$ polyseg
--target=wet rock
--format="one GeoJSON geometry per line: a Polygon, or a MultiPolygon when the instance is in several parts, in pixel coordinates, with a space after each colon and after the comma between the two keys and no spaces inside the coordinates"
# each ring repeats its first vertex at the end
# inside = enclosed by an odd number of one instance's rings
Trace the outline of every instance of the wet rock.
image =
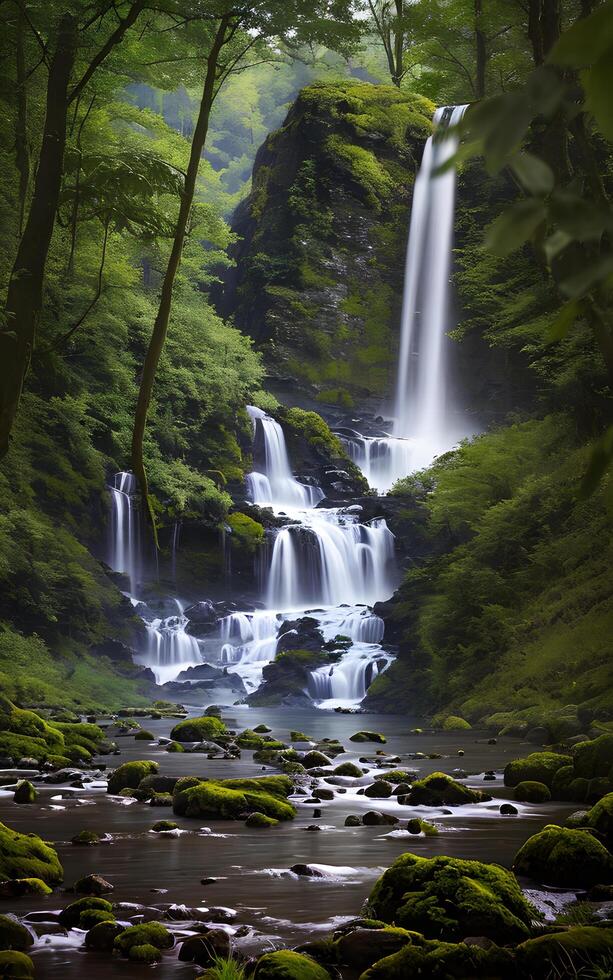
{"type": "Polygon", "coordinates": [[[290,950],[277,950],[279,951],[264,954],[258,961],[253,976],[254,980],[331,980],[329,972],[309,956],[290,950]]]}
{"type": "Polygon", "coordinates": [[[393,788],[392,784],[384,780],[378,780],[364,788],[364,795],[370,798],[383,799],[391,797],[393,793],[393,788]]]}
{"type": "Polygon", "coordinates": [[[280,627],[277,634],[278,639],[277,646],[278,652],[297,651],[307,651],[311,653],[318,653],[324,648],[324,637],[317,620],[311,617],[306,616],[292,621],[284,621],[280,627]]]}
{"type": "Polygon", "coordinates": [[[218,879],[214,877],[205,877],[200,880],[201,885],[209,885],[215,883],[218,879]]]}
{"type": "Polygon", "coordinates": [[[473,803],[477,803],[490,798],[478,790],[473,790],[459,783],[446,774],[439,772],[435,772],[421,780],[414,783],[408,797],[402,797],[403,806],[405,800],[411,805],[439,806],[444,804],[451,805],[457,805],[473,803]]]}
{"type": "Polygon", "coordinates": [[[383,734],[365,730],[361,730],[352,735],[349,740],[353,742],[366,742],[385,743],[387,740],[383,734]]]}
{"type": "Polygon", "coordinates": [[[35,803],[38,796],[38,792],[32,783],[27,780],[21,780],[18,784],[14,794],[13,801],[18,804],[31,804],[35,803]]]}
{"type": "Polygon", "coordinates": [[[200,935],[190,937],[182,943],[179,952],[179,960],[183,962],[191,962],[201,967],[207,967],[212,965],[217,957],[226,958],[230,955],[230,939],[227,933],[220,929],[212,929],[200,935]]]}
{"type": "Polygon", "coordinates": [[[160,820],[155,823],[151,828],[152,831],[156,833],[160,833],[172,831],[178,829],[178,825],[176,822],[168,820],[160,820]]]}
{"type": "Polygon", "coordinates": [[[74,893],[90,896],[100,896],[114,891],[114,886],[99,874],[89,874],[77,880],[74,886],[74,893]]]}
{"type": "Polygon", "coordinates": [[[517,808],[510,803],[505,803],[500,806],[499,812],[503,815],[515,815],[519,812],[517,808]]]}
{"type": "Polygon", "coordinates": [[[548,787],[543,783],[535,781],[524,781],[515,786],[514,797],[517,801],[532,803],[544,803],[551,800],[551,793],[548,787]]]}
{"type": "Polygon", "coordinates": [[[76,846],[90,846],[99,844],[101,840],[100,836],[97,832],[90,830],[84,830],[71,837],[71,843],[76,846]]]}
{"type": "Polygon", "coordinates": [[[17,898],[28,895],[38,895],[45,896],[51,893],[52,889],[44,882],[38,878],[17,878],[0,882],[0,897],[7,898],[17,898]]]}
{"type": "Polygon", "coordinates": [[[357,928],[340,937],[335,944],[342,963],[361,971],[366,969],[378,960],[391,955],[412,941],[409,931],[398,929],[391,930],[383,929],[357,928]]]}
{"type": "Polygon", "coordinates": [[[356,815],[348,815],[345,820],[344,826],[351,827],[356,827],[362,825],[362,821],[360,817],[356,815]]]}
{"type": "Polygon", "coordinates": [[[34,964],[30,957],[25,953],[18,950],[4,950],[0,952],[0,976],[9,980],[30,980],[35,977],[34,970],[34,964]]]}
{"type": "Polygon", "coordinates": [[[292,866],[289,870],[293,873],[299,876],[310,877],[324,877],[323,873],[319,869],[307,864],[298,863],[292,866]]]}
{"type": "Polygon", "coordinates": [[[613,858],[601,842],[594,837],[588,830],[564,828],[549,824],[541,831],[528,839],[516,855],[513,868],[516,874],[533,878],[551,885],[577,887],[575,886],[589,887],[596,884],[613,884],[613,858]]]}
{"type": "Polygon", "coordinates": [[[322,828],[321,827],[321,826],[314,824],[312,824],[302,829],[305,831],[310,832],[320,832],[322,828]]]}
{"type": "Polygon", "coordinates": [[[62,910],[59,915],[59,923],[65,928],[70,929],[78,926],[82,915],[87,912],[96,911],[105,912],[110,919],[112,917],[113,907],[106,899],[92,896],[79,899],[71,903],[62,910]]]}
{"type": "Polygon", "coordinates": [[[250,828],[269,828],[277,825],[279,821],[260,812],[257,811],[250,814],[245,821],[246,826],[250,828]]]}
{"type": "Polygon", "coordinates": [[[321,752],[315,750],[311,750],[304,755],[300,760],[303,766],[308,770],[309,770],[319,767],[330,765],[331,761],[328,757],[321,752]]]}
{"type": "Polygon", "coordinates": [[[399,818],[391,814],[387,814],[380,811],[372,810],[365,813],[362,818],[362,823],[367,826],[392,825],[399,823],[399,818]]]}
{"type": "Polygon", "coordinates": [[[334,799],[335,795],[334,791],[323,787],[319,787],[316,791],[316,797],[320,800],[326,801],[330,801],[334,799]]]}

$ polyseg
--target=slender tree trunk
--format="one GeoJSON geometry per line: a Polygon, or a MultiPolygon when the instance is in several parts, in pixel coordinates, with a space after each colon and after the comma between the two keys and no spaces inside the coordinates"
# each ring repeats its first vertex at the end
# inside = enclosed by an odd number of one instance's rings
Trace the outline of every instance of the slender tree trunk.
{"type": "Polygon", "coordinates": [[[534,66],[540,66],[544,60],[543,44],[541,24],[542,0],[528,0],[528,20],[527,33],[532,47],[534,66]]]}
{"type": "Polygon", "coordinates": [[[403,72],[404,27],[403,20],[404,11],[403,6],[403,0],[396,0],[396,22],[394,34],[394,59],[395,69],[392,78],[393,83],[399,88],[401,87],[403,72]]]}
{"type": "Polygon", "coordinates": [[[143,444],[148,413],[159,360],[165,344],[171,311],[174,282],[179,268],[194,195],[199,166],[206,140],[214,95],[219,56],[225,42],[226,31],[230,21],[230,14],[221,18],[208,58],[202,97],[197,121],[192,140],[190,155],[171,252],[162,285],[160,302],[144,364],[135,414],[132,439],[132,467],[139,484],[145,506],[152,524],[157,547],[157,536],[154,513],[149,495],[147,475],[144,463],[143,444]]]}
{"type": "Polygon", "coordinates": [[[60,21],[56,47],[49,71],[44,129],[37,173],[29,213],[10,278],[6,304],[6,323],[0,334],[0,458],[8,451],[10,434],[18,408],[25,376],[29,367],[42,307],[43,287],[46,262],[52,235],[61,184],[66,133],[68,104],[68,86],[76,51],[76,19],[66,13],[60,21]]]}
{"type": "Polygon", "coordinates": [[[15,138],[16,156],[16,164],[19,175],[19,235],[21,236],[23,229],[30,175],[30,157],[27,130],[27,87],[24,42],[24,37],[26,26],[23,8],[19,5],[17,27],[16,50],[17,109],[15,138]]]}
{"type": "Polygon", "coordinates": [[[486,37],[482,27],[483,7],[482,0],[474,0],[475,30],[476,66],[476,75],[475,94],[478,100],[485,97],[486,89],[486,78],[487,50],[486,37]]]}

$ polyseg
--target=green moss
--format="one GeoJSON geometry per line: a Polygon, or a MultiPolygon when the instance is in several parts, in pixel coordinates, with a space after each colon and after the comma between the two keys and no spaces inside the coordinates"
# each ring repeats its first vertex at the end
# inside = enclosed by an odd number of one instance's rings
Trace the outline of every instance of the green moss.
{"type": "Polygon", "coordinates": [[[166,751],[170,753],[185,752],[184,748],[179,742],[175,741],[170,741],[166,746],[166,751]]]}
{"type": "Polygon", "coordinates": [[[349,740],[353,742],[373,742],[381,744],[384,744],[387,740],[383,734],[364,730],[354,733],[349,740]]]}
{"type": "Polygon", "coordinates": [[[111,920],[107,920],[94,925],[87,933],[85,939],[85,944],[86,948],[99,951],[110,952],[113,948],[114,942],[118,935],[122,932],[124,927],[111,920]]]}
{"type": "Polygon", "coordinates": [[[81,913],[78,924],[79,928],[86,930],[93,928],[96,925],[103,922],[115,922],[115,917],[113,913],[102,909],[87,909],[81,913]]]}
{"type": "Polygon", "coordinates": [[[38,792],[32,783],[27,780],[21,780],[17,785],[13,798],[15,803],[20,804],[34,804],[38,796],[38,792]]]}
{"type": "Polygon", "coordinates": [[[264,737],[249,729],[246,729],[235,739],[236,743],[240,748],[256,750],[267,750],[276,751],[288,748],[283,742],[264,737]]]}
{"type": "Polygon", "coordinates": [[[434,720],[434,726],[439,727],[444,731],[453,731],[470,730],[472,727],[470,723],[460,716],[452,715],[448,715],[448,716],[434,720]]]}
{"type": "Polygon", "coordinates": [[[71,838],[71,843],[74,845],[95,845],[99,843],[101,839],[99,834],[97,832],[90,830],[84,830],[79,832],[71,838]]]}
{"type": "Polygon", "coordinates": [[[504,785],[513,787],[524,781],[534,781],[544,783],[550,790],[556,772],[563,767],[570,765],[572,761],[570,756],[549,752],[536,752],[524,758],[514,760],[506,765],[504,772],[504,785]]]}
{"type": "Polygon", "coordinates": [[[610,969],[613,962],[613,930],[587,926],[578,926],[566,931],[554,932],[526,941],[518,946],[515,955],[518,969],[521,976],[534,976],[551,975],[581,977],[604,977],[610,974],[610,969]]]}
{"type": "Polygon", "coordinates": [[[108,783],[107,792],[111,794],[117,794],[124,789],[137,789],[141,781],[147,776],[158,772],[160,766],[157,762],[149,760],[134,760],[121,765],[109,776],[108,783]]]}
{"type": "Polygon", "coordinates": [[[254,973],[254,980],[331,980],[329,972],[309,956],[303,955],[293,951],[285,950],[279,950],[274,952],[265,954],[258,959],[254,973]]]}
{"type": "Polygon", "coordinates": [[[276,820],[293,819],[296,810],[285,800],[293,788],[291,781],[287,776],[272,776],[259,778],[213,781],[196,781],[188,786],[184,780],[180,780],[175,789],[173,800],[174,812],[183,816],[214,819],[238,819],[246,812],[256,810],[276,820]]]}
{"type": "Polygon", "coordinates": [[[227,518],[227,522],[232,531],[230,541],[232,548],[253,555],[263,543],[265,539],[265,532],[262,525],[247,515],[240,512],[231,513],[227,518]]]}
{"type": "Polygon", "coordinates": [[[4,897],[21,897],[27,895],[36,895],[45,896],[51,893],[53,889],[39,878],[31,877],[27,878],[20,878],[10,879],[0,882],[0,895],[4,897]]]}
{"type": "Polygon", "coordinates": [[[552,794],[547,786],[543,783],[535,781],[522,781],[515,786],[514,796],[515,800],[522,802],[535,803],[542,803],[547,802],[552,799],[552,794]]]}
{"type": "Polygon", "coordinates": [[[436,836],[439,832],[436,826],[421,818],[415,817],[417,818],[410,818],[407,822],[407,830],[411,833],[416,835],[423,833],[426,837],[436,836]]]}
{"type": "Polygon", "coordinates": [[[127,955],[131,961],[144,964],[153,964],[161,961],[162,955],[160,951],[155,945],[147,944],[131,946],[127,955]]]}
{"type": "Polygon", "coordinates": [[[410,977],[422,977],[431,980],[472,980],[476,977],[494,977],[498,979],[513,976],[512,952],[493,946],[488,948],[460,943],[425,941],[422,937],[414,936],[413,941],[395,954],[381,959],[362,974],[360,980],[403,980],[410,977]]]}
{"type": "Polygon", "coordinates": [[[460,939],[467,935],[484,935],[496,941],[511,942],[527,937],[535,912],[524,897],[516,880],[510,872],[496,865],[447,857],[423,858],[406,852],[395,861],[377,882],[369,898],[370,913],[375,917],[404,928],[418,931],[428,938],[460,939]]]}
{"type": "Polygon", "coordinates": [[[227,729],[224,723],[219,719],[213,716],[202,716],[183,720],[175,725],[171,731],[170,735],[171,739],[180,742],[192,742],[212,740],[213,741],[220,736],[226,734],[227,729]]]}
{"type": "Polygon", "coordinates": [[[481,791],[473,790],[441,772],[434,772],[423,779],[413,782],[409,796],[409,802],[413,805],[426,805],[431,806],[468,804],[480,802],[483,798],[481,791]]]}
{"type": "Polygon", "coordinates": [[[604,836],[610,847],[613,845],[613,793],[609,793],[597,802],[588,812],[586,818],[586,824],[594,829],[604,836]]]}
{"type": "Polygon", "coordinates": [[[0,975],[7,980],[31,980],[34,976],[34,966],[33,962],[29,956],[22,952],[14,950],[5,950],[0,952],[0,975]]]}
{"type": "Polygon", "coordinates": [[[362,769],[353,763],[349,762],[345,762],[336,767],[333,771],[334,775],[360,778],[363,774],[362,769]]]}
{"type": "Polygon", "coordinates": [[[608,776],[613,769],[613,734],[605,733],[593,740],[579,743],[573,747],[573,763],[576,776],[580,778],[592,779],[593,777],[608,776]]]}
{"type": "Polygon", "coordinates": [[[120,952],[123,956],[128,956],[133,947],[152,946],[159,950],[170,949],[174,944],[173,937],[163,925],[157,922],[150,922],[128,927],[119,934],[114,941],[114,949],[120,952]]]}
{"type": "Polygon", "coordinates": [[[594,884],[613,882],[613,859],[604,846],[588,831],[581,829],[569,829],[549,824],[544,829],[527,840],[517,853],[514,863],[514,869],[517,874],[529,877],[550,885],[577,887],[589,887],[594,884]]]}
{"type": "Polygon", "coordinates": [[[0,822],[0,878],[37,878],[51,885],[59,884],[63,878],[63,870],[56,852],[53,847],[34,834],[27,835],[16,832],[0,822]]]}
{"type": "Polygon", "coordinates": [[[315,750],[309,750],[304,756],[301,761],[304,766],[307,770],[309,769],[323,767],[330,765],[330,758],[322,752],[315,750]]]}
{"type": "Polygon", "coordinates": [[[155,735],[146,729],[138,730],[134,736],[135,740],[139,740],[151,742],[155,740],[155,735]]]}
{"type": "Polygon", "coordinates": [[[277,825],[279,821],[260,812],[256,811],[251,813],[245,822],[247,827],[254,828],[268,828],[277,825]]]}
{"type": "Polygon", "coordinates": [[[67,906],[60,912],[59,921],[62,926],[69,929],[78,926],[82,915],[86,912],[95,911],[99,911],[104,913],[108,916],[112,916],[113,910],[112,904],[103,898],[92,896],[78,899],[67,906]]]}
{"type": "Polygon", "coordinates": [[[178,825],[176,822],[168,820],[160,820],[153,825],[151,829],[153,832],[158,833],[178,829],[178,825]]]}
{"type": "Polygon", "coordinates": [[[0,914],[0,948],[7,949],[14,949],[20,951],[24,951],[30,948],[33,943],[33,938],[29,931],[15,919],[9,916],[0,914]]]}
{"type": "MultiPolygon", "coordinates": [[[[302,742],[306,742],[313,741],[306,734],[300,731],[292,730],[290,733],[290,741],[295,742],[295,741],[302,742]]],[[[257,731],[257,727],[255,730],[257,731]]]]}

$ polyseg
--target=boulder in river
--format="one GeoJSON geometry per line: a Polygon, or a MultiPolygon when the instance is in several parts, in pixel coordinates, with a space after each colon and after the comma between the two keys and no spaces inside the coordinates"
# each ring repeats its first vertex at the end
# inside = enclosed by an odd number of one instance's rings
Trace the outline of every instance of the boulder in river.
{"type": "Polygon", "coordinates": [[[38,792],[32,783],[28,780],[21,780],[17,785],[14,795],[13,801],[18,804],[34,804],[38,796],[38,792]]]}
{"type": "Polygon", "coordinates": [[[374,810],[370,810],[365,813],[362,818],[362,823],[367,826],[393,825],[399,822],[399,818],[393,815],[374,810]]]}
{"type": "Polygon", "coordinates": [[[0,822],[0,878],[37,878],[49,885],[59,884],[63,879],[63,870],[55,849],[35,834],[21,834],[0,822]]]}
{"type": "Polygon", "coordinates": [[[30,948],[34,941],[33,937],[28,929],[11,916],[4,915],[0,914],[0,948],[13,949],[20,951],[24,951],[30,948]]]}
{"type": "Polygon", "coordinates": [[[554,825],[549,825],[528,839],[520,849],[516,855],[513,867],[516,874],[535,879],[549,885],[586,888],[599,883],[608,884],[613,882],[613,858],[601,842],[595,838],[588,829],[574,829],[564,828],[554,825]]]}
{"type": "Polygon", "coordinates": [[[192,962],[201,967],[207,967],[212,965],[218,957],[227,958],[230,953],[230,939],[227,933],[221,929],[210,929],[203,933],[187,938],[181,945],[179,952],[179,960],[183,962],[192,962]]]}
{"type": "Polygon", "coordinates": [[[433,806],[471,804],[490,799],[490,797],[478,790],[473,790],[461,784],[449,776],[441,772],[434,772],[421,780],[414,782],[408,797],[399,798],[399,802],[415,805],[433,806]]]}
{"type": "Polygon", "coordinates": [[[382,734],[365,730],[361,730],[352,735],[349,740],[353,742],[371,742],[383,744],[387,741],[386,737],[382,734]]]}
{"type": "Polygon", "coordinates": [[[89,874],[78,879],[74,886],[75,893],[95,897],[112,892],[114,890],[114,886],[100,875],[95,874],[89,874]]]}
{"type": "Polygon", "coordinates": [[[265,954],[259,958],[253,975],[254,980],[331,980],[330,973],[322,966],[309,956],[289,950],[277,950],[277,951],[265,954]]]}

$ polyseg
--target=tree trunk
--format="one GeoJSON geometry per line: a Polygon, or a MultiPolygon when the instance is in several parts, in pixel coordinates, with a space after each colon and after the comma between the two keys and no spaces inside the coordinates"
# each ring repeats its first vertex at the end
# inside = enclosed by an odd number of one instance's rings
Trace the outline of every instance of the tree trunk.
{"type": "Polygon", "coordinates": [[[487,53],[486,37],[482,27],[483,8],[482,4],[482,0],[474,0],[475,30],[476,64],[476,75],[475,94],[478,100],[485,97],[486,87],[486,75],[487,53]]]}
{"type": "Polygon", "coordinates": [[[392,77],[392,82],[400,89],[403,75],[403,51],[404,47],[403,0],[396,0],[396,21],[394,33],[394,71],[392,77]]]}
{"type": "Polygon", "coordinates": [[[0,457],[5,455],[8,449],[10,435],[18,407],[25,376],[29,367],[42,307],[44,273],[53,230],[61,183],[66,133],[68,103],[67,98],[69,81],[75,58],[77,25],[72,15],[65,14],[60,21],[56,47],[49,71],[44,130],[37,172],[29,215],[19,245],[9,284],[6,305],[6,323],[0,333],[0,457]]]}
{"type": "Polygon", "coordinates": [[[528,19],[527,32],[532,48],[534,65],[538,67],[544,60],[543,43],[541,25],[542,0],[528,0],[528,19]]]}
{"type": "Polygon", "coordinates": [[[148,491],[148,483],[143,454],[143,444],[147,419],[158,363],[165,344],[172,304],[172,296],[175,278],[180,265],[181,257],[194,195],[199,166],[205,144],[214,95],[219,56],[225,42],[226,30],[230,21],[230,14],[221,18],[208,58],[202,98],[197,123],[193,135],[190,155],[171,252],[162,285],[160,302],[144,364],[135,414],[132,439],[132,467],[139,484],[145,506],[152,524],[157,547],[157,537],[154,513],[148,491]]]}
{"type": "Polygon", "coordinates": [[[17,108],[15,138],[16,158],[16,164],[19,175],[19,235],[21,236],[23,229],[30,175],[30,158],[27,131],[27,87],[24,42],[24,35],[26,28],[24,12],[20,5],[18,12],[16,47],[17,108]]]}

